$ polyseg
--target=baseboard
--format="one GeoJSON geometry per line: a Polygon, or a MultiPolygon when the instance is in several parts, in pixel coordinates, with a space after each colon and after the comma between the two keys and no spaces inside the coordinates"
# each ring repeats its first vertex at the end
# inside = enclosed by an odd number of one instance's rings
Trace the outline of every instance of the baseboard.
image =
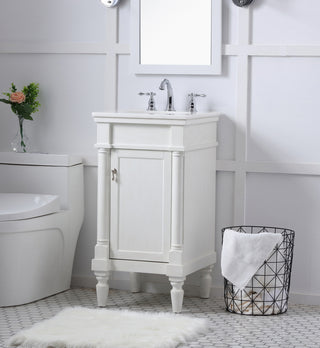
{"type": "Polygon", "coordinates": [[[310,305],[320,305],[320,295],[314,294],[293,293],[290,292],[289,297],[289,303],[295,304],[310,305]]]}
{"type": "MultiPolygon", "coordinates": [[[[141,287],[141,291],[151,293],[160,293],[169,294],[171,287],[169,282],[164,280],[160,280],[155,277],[153,279],[152,274],[142,278],[141,287]]],[[[316,294],[311,294],[290,292],[289,300],[289,304],[316,305],[320,305],[320,295],[316,294]]],[[[95,288],[96,284],[96,278],[93,276],[73,276],[71,284],[72,287],[95,288]]],[[[113,277],[110,281],[110,289],[116,289],[121,290],[130,291],[130,281],[131,280],[117,277],[113,277]]],[[[199,286],[194,284],[186,283],[184,286],[185,296],[199,296],[199,286]]],[[[223,298],[223,287],[212,286],[210,298],[223,298]]]]}
{"type": "Polygon", "coordinates": [[[81,288],[89,288],[94,289],[95,287],[97,282],[95,277],[93,276],[85,276],[73,275],[71,281],[71,287],[74,288],[80,287],[81,288]]]}
{"type": "MultiPolygon", "coordinates": [[[[169,282],[163,282],[147,281],[142,284],[141,290],[145,292],[154,293],[160,293],[169,294],[170,290],[171,290],[171,286],[169,282]]],[[[191,297],[197,297],[199,296],[199,292],[200,290],[198,285],[185,283],[183,288],[184,290],[185,295],[191,297]]],[[[223,296],[223,288],[219,287],[211,287],[210,299],[211,298],[222,298],[223,296]]]]}

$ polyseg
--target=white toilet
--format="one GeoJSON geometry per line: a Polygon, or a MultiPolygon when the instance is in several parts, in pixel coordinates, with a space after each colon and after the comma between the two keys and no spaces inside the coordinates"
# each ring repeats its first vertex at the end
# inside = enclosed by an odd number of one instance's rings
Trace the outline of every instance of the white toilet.
{"type": "Polygon", "coordinates": [[[70,285],[73,262],[76,245],[84,214],[83,169],[81,158],[76,156],[20,153],[0,153],[0,208],[0,306],[18,305],[34,301],[68,289],[70,285]]]}

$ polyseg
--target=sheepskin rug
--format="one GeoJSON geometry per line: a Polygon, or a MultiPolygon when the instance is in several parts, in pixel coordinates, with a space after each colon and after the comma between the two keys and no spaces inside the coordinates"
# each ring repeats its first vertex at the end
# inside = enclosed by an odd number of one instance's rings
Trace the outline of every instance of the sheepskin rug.
{"type": "Polygon", "coordinates": [[[180,314],[164,313],[151,313],[120,310],[94,309],[79,307],[70,307],[63,310],[52,318],[38,323],[31,327],[20,332],[9,339],[8,345],[32,348],[167,348],[176,347],[180,344],[194,338],[198,335],[207,331],[207,324],[206,320],[185,316],[180,314]]]}

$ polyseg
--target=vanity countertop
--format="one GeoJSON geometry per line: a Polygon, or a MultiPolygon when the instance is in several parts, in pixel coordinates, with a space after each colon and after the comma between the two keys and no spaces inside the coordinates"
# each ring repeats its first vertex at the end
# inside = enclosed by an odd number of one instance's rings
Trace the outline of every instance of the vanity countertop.
{"type": "Polygon", "coordinates": [[[122,111],[116,112],[93,112],[92,115],[97,123],[128,123],[161,124],[175,124],[179,125],[198,124],[210,122],[217,122],[221,113],[215,111],[211,112],[202,112],[192,113],[188,112],[166,111],[136,111],[132,112],[122,111]]]}

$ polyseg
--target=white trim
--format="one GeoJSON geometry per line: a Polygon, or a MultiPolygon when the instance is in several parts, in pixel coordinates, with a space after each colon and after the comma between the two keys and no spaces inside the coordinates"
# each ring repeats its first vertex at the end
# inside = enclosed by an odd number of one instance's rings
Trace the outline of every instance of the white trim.
{"type": "Polygon", "coordinates": [[[239,162],[232,160],[217,160],[217,171],[226,172],[234,172],[243,170],[247,173],[259,173],[278,174],[301,175],[307,175],[320,176],[320,163],[304,163],[300,162],[294,163],[288,163],[280,162],[282,163],[272,162],[239,162]]]}
{"type": "Polygon", "coordinates": [[[294,57],[305,56],[303,57],[313,56],[315,57],[320,56],[320,45],[259,45],[243,44],[238,45],[223,45],[223,54],[227,56],[237,56],[241,55],[256,56],[263,56],[267,57],[272,56],[289,57],[296,56],[294,57]]]}
{"type": "Polygon", "coordinates": [[[282,163],[268,162],[247,162],[245,165],[247,173],[260,173],[281,174],[304,175],[320,175],[320,163],[288,163],[280,162],[282,163]]]}
{"type": "Polygon", "coordinates": [[[0,42],[0,54],[90,54],[103,55],[107,54],[107,50],[105,42],[42,42],[35,42],[0,42]]]}
{"type": "Polygon", "coordinates": [[[319,294],[299,293],[290,293],[289,300],[289,305],[290,307],[290,303],[295,304],[314,305],[320,305],[320,296],[319,294]]]}
{"type": "MultiPolygon", "coordinates": [[[[130,49],[129,44],[113,42],[112,44],[107,44],[103,42],[37,42],[0,42],[0,54],[81,54],[104,55],[110,54],[125,55],[130,55],[130,49]]],[[[279,45],[226,44],[222,46],[222,55],[227,56],[242,56],[240,55],[267,57],[320,57],[320,45],[287,45],[285,46],[279,45]]]]}
{"type": "Polygon", "coordinates": [[[118,62],[118,58],[115,50],[118,46],[117,47],[118,29],[118,7],[114,7],[107,10],[106,27],[106,40],[107,54],[106,59],[105,82],[105,108],[110,111],[116,111],[117,107],[117,88],[118,62]],[[111,27],[114,30],[110,30],[111,27]]]}
{"type": "MultiPolygon", "coordinates": [[[[236,113],[235,154],[236,162],[244,162],[246,159],[247,139],[248,121],[248,97],[249,75],[249,64],[247,55],[243,53],[238,59],[237,98],[236,113]]],[[[246,174],[242,166],[237,166],[234,181],[234,193],[233,216],[233,223],[237,225],[244,223],[245,216],[246,196],[246,174]]],[[[248,44],[250,36],[250,13],[248,8],[242,10],[238,10],[239,19],[238,20],[239,35],[238,40],[239,44],[248,44]]]]}
{"type": "MultiPolygon", "coordinates": [[[[110,54],[123,55],[130,55],[130,45],[126,43],[112,42],[78,42],[74,41],[68,42],[46,42],[38,41],[22,42],[18,41],[10,42],[2,41],[0,44],[0,54],[81,54],[104,55],[110,54]]],[[[280,57],[320,57],[320,45],[270,45],[240,44],[226,44],[222,45],[222,56],[241,56],[280,57]]],[[[114,16],[114,14],[108,10],[108,16],[114,16]]],[[[108,27],[111,25],[108,22],[108,27]]]]}
{"type": "Polygon", "coordinates": [[[237,170],[237,166],[240,164],[234,160],[217,160],[217,171],[226,172],[234,172],[237,170]]]}

